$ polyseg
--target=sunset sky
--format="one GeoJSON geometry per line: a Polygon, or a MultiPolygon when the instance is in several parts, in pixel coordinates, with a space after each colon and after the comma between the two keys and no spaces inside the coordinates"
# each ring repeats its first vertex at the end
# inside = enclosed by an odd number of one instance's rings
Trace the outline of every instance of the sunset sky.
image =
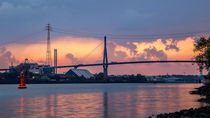
{"type": "MultiPolygon", "coordinates": [[[[162,0],[108,0],[104,1],[92,0],[18,0],[0,0],[0,7],[0,68],[7,68],[12,62],[16,65],[23,62],[26,57],[32,62],[36,62],[42,65],[45,61],[46,55],[46,48],[47,32],[44,27],[49,23],[52,25],[51,38],[52,60],[53,58],[53,49],[58,48],[58,65],[64,65],[94,63],[101,63],[103,55],[103,36],[107,36],[108,62],[125,61],[156,60],[192,60],[195,55],[193,51],[195,41],[201,36],[209,36],[210,32],[210,6],[210,0],[204,0],[200,1],[196,0],[178,0],[174,1],[162,0]]],[[[135,74],[140,73],[146,75],[171,74],[199,74],[196,65],[188,64],[137,64],[135,65],[125,65],[109,66],[109,74],[135,74]]],[[[94,73],[102,72],[102,67],[90,67],[85,69],[87,69],[94,73]]],[[[59,70],[60,73],[67,71],[67,69],[59,70]]]]}

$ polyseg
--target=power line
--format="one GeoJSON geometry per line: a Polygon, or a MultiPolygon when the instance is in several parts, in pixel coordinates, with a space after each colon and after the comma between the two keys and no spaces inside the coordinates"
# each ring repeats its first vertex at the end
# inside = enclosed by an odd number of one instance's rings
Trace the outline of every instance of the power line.
{"type": "Polygon", "coordinates": [[[115,36],[120,37],[118,36],[123,36],[127,37],[125,36],[134,37],[141,37],[156,36],[166,36],[181,35],[189,35],[203,33],[210,32],[210,29],[201,31],[193,32],[178,33],[171,33],[165,34],[167,33],[163,34],[154,34],[148,35],[134,34],[129,34],[131,35],[127,34],[116,34],[106,33],[104,34],[100,33],[86,32],[80,32],[76,31],[78,32],[72,31],[70,31],[66,32],[68,31],[63,29],[57,28],[53,28],[57,31],[65,33],[76,34],[86,34],[99,35],[101,36],[102,35],[104,36],[106,34],[113,37],[115,36]]]}
{"type": "Polygon", "coordinates": [[[161,36],[178,36],[189,35],[193,35],[203,33],[209,33],[210,31],[210,29],[206,30],[194,32],[190,32],[178,33],[170,33],[158,34],[144,35],[134,35],[136,34],[132,35],[124,34],[117,35],[109,34],[109,35],[114,37],[115,36],[122,36],[137,37],[145,37],[158,36],[156,37],[161,36]]]}
{"type": "MultiPolygon", "coordinates": [[[[109,37],[109,39],[128,39],[126,40],[133,39],[137,39],[135,40],[144,39],[149,39],[166,38],[175,38],[192,37],[203,37],[210,36],[210,29],[206,29],[208,30],[205,30],[194,32],[176,33],[160,34],[142,35],[143,34],[116,34],[106,33],[109,37]]],[[[99,38],[103,38],[105,34],[102,33],[85,32],[69,31],[59,28],[53,26],[51,29],[51,33],[52,32],[63,34],[66,34],[74,36],[79,36],[79,37],[83,36],[84,37],[99,38]]],[[[0,44],[0,46],[12,43],[15,43],[21,41],[27,40],[32,37],[40,33],[45,31],[46,30],[42,30],[34,33],[32,33],[23,37],[18,38],[17,40],[9,41],[5,42],[0,44]]]]}
{"type": "Polygon", "coordinates": [[[51,30],[52,32],[59,33],[66,34],[74,36],[86,37],[99,38],[103,38],[102,34],[101,36],[99,35],[97,35],[85,34],[74,32],[67,32],[55,30],[51,30]]]}
{"type": "MultiPolygon", "coordinates": [[[[206,29],[208,30],[205,30],[194,32],[175,33],[161,34],[153,34],[149,35],[135,34],[131,35],[127,34],[117,34],[105,33],[110,37],[108,38],[115,39],[149,39],[166,38],[179,38],[188,37],[197,36],[201,36],[205,34],[205,35],[209,35],[210,31],[210,29],[206,29]]],[[[57,28],[52,27],[54,28],[53,31],[59,33],[68,34],[76,36],[86,36],[98,38],[102,38],[105,34],[99,33],[85,32],[80,32],[70,31],[70,32],[63,29],[57,28]]]]}
{"type": "Polygon", "coordinates": [[[175,38],[173,39],[178,38],[192,37],[202,37],[209,36],[209,34],[201,34],[197,35],[190,35],[176,36],[164,36],[160,37],[162,36],[156,37],[113,37],[111,36],[108,38],[113,39],[129,39],[127,40],[132,39],[153,39],[164,38],[162,39],[175,38]]]}
{"type": "Polygon", "coordinates": [[[28,39],[34,37],[36,35],[41,33],[45,31],[46,30],[43,30],[36,32],[26,35],[22,37],[16,38],[16,40],[10,41],[5,42],[0,44],[0,46],[1,46],[13,43],[17,43],[18,42],[27,40],[28,42],[28,39]]]}
{"type": "Polygon", "coordinates": [[[56,31],[60,31],[68,33],[81,34],[87,34],[91,35],[102,36],[100,35],[104,36],[104,33],[98,33],[92,32],[88,32],[82,31],[84,32],[79,31],[75,31],[69,30],[67,32],[67,30],[55,27],[52,28],[56,31]]]}

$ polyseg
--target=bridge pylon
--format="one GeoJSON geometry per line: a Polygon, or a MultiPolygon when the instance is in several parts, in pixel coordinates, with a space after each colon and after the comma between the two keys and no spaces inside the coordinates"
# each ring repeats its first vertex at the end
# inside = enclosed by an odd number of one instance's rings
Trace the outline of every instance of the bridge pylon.
{"type": "Polygon", "coordinates": [[[106,45],[107,47],[106,42],[106,36],[104,36],[104,48],[103,61],[103,67],[104,75],[104,79],[108,79],[108,61],[107,53],[107,49],[106,45]]]}

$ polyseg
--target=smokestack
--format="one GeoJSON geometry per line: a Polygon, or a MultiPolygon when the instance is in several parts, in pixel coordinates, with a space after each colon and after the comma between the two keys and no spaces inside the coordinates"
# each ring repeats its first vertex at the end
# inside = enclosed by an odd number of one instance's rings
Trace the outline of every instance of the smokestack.
{"type": "Polygon", "coordinates": [[[55,69],[54,67],[55,71],[54,69],[56,75],[57,73],[57,49],[54,49],[54,65],[55,69]]]}
{"type": "Polygon", "coordinates": [[[46,60],[46,64],[51,66],[52,65],[51,54],[51,48],[50,44],[51,46],[50,41],[50,35],[51,27],[49,23],[46,28],[48,32],[47,37],[47,47],[46,60]]]}

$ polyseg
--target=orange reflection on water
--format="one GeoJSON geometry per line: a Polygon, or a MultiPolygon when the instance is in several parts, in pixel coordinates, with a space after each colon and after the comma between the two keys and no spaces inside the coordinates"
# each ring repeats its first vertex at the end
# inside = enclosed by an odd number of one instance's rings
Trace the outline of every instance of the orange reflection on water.
{"type": "Polygon", "coordinates": [[[21,100],[20,107],[20,118],[24,118],[25,117],[29,118],[46,117],[85,117],[89,116],[94,117],[102,117],[103,115],[103,94],[99,93],[94,93],[88,94],[90,93],[83,93],[85,94],[79,93],[81,94],[65,94],[53,95],[36,97],[26,98],[21,97],[20,100],[21,100]]]}
{"type": "Polygon", "coordinates": [[[23,104],[24,99],[21,95],[21,97],[20,110],[20,118],[23,118],[24,107],[23,109],[24,103],[23,104]]]}
{"type": "Polygon", "coordinates": [[[199,84],[78,84],[76,85],[57,85],[53,89],[53,85],[31,85],[31,89],[23,91],[22,95],[17,98],[7,99],[0,99],[1,103],[0,110],[1,108],[0,115],[2,117],[33,118],[37,118],[38,117],[43,118],[66,117],[75,118],[80,117],[105,118],[112,117],[117,118],[126,117],[133,118],[146,117],[153,114],[163,113],[170,112],[178,111],[182,109],[187,109],[193,107],[198,107],[206,105],[194,101],[200,98],[200,96],[187,94],[192,90],[200,86],[199,84]],[[31,91],[35,93],[28,95],[31,91]],[[56,90],[58,86],[60,90],[56,90]],[[47,90],[43,92],[44,88],[47,90]],[[62,91],[67,91],[63,93],[62,91]]]}
{"type": "Polygon", "coordinates": [[[137,107],[138,113],[139,115],[152,113],[153,114],[165,113],[170,112],[174,112],[183,109],[196,108],[202,106],[204,106],[204,104],[200,104],[200,103],[195,101],[201,97],[198,95],[192,95],[188,93],[194,89],[191,88],[195,88],[199,86],[198,84],[154,84],[152,89],[151,87],[149,91],[150,92],[145,91],[141,92],[138,92],[138,96],[137,94],[139,100],[137,104],[138,104],[138,109],[137,107]],[[148,105],[147,101],[151,101],[148,105]]]}
{"type": "Polygon", "coordinates": [[[90,116],[93,117],[101,117],[103,110],[103,103],[102,94],[100,93],[79,93],[81,94],[59,95],[57,98],[60,100],[57,103],[57,116],[63,116],[61,115],[65,114],[65,116],[84,117],[90,116]]]}

